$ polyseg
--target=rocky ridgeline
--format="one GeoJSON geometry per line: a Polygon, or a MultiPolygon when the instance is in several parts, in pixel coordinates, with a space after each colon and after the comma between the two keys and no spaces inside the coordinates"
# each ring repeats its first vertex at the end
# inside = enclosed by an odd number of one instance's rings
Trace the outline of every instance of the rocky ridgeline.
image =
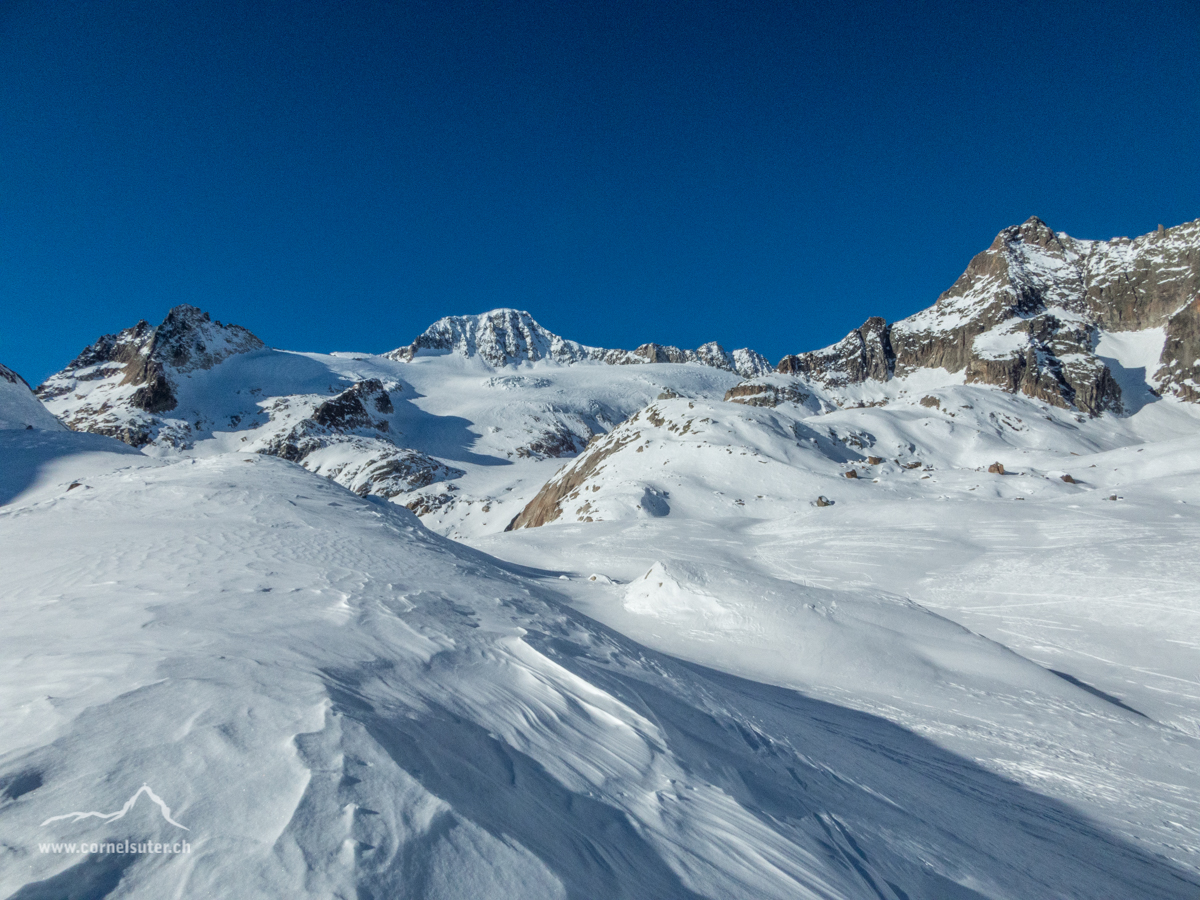
{"type": "Polygon", "coordinates": [[[527,312],[510,309],[499,309],[475,316],[451,316],[434,323],[411,344],[388,353],[387,358],[409,362],[423,351],[456,353],[468,358],[477,357],[497,368],[548,359],[563,364],[594,361],[615,365],[653,363],[699,364],[727,370],[749,378],[772,371],[770,364],[761,354],[747,348],[728,352],[716,342],[708,343],[695,350],[683,350],[674,346],[646,343],[632,351],[595,348],[565,339],[545,329],[527,312]]]}
{"type": "MultiPolygon", "coordinates": [[[[117,334],[103,336],[38,389],[38,397],[72,429],[113,436],[135,447],[188,449],[209,430],[245,431],[240,450],[289,459],[362,495],[371,494],[388,497],[458,475],[462,472],[396,443],[386,416],[394,412],[389,389],[376,379],[361,380],[326,400],[305,396],[278,398],[268,405],[257,389],[247,390],[242,405],[247,407],[226,423],[213,422],[206,408],[184,408],[180,400],[181,383],[237,355],[266,349],[264,343],[244,328],[217,322],[193,306],[173,308],[157,328],[143,321],[117,334]],[[264,411],[270,422],[261,424],[264,411]]],[[[208,397],[200,401],[224,405],[228,398],[208,397]]],[[[230,390],[218,382],[218,390],[230,390]]]]}
{"type": "Polygon", "coordinates": [[[783,358],[776,370],[834,387],[874,380],[883,381],[921,369],[938,368],[965,373],[966,382],[996,385],[1062,407],[1074,407],[1091,415],[1123,409],[1120,387],[1095,350],[1099,331],[1122,332],[1164,328],[1165,340],[1157,370],[1147,373],[1161,391],[1192,402],[1200,400],[1196,369],[1200,348],[1200,220],[1145,235],[1134,240],[1086,241],[1055,233],[1035,217],[1001,232],[988,249],[974,258],[960,278],[930,308],[890,325],[880,318],[872,318],[834,346],[783,358]]]}

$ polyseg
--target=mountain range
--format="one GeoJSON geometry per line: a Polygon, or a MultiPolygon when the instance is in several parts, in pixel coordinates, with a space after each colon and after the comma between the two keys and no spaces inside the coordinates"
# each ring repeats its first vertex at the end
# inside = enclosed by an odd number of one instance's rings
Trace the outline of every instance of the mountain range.
{"type": "Polygon", "coordinates": [[[895,323],[873,317],[833,346],[793,353],[773,365],[752,349],[587,346],[551,333],[518,309],[442,318],[409,343],[379,354],[289,352],[188,305],[99,339],[36,389],[0,365],[0,665],[0,896],[340,897],[1009,898],[1195,897],[1200,891],[1200,556],[1200,220],[1128,240],[1078,241],[1033,219],[1003,232],[931,306],[895,323]],[[187,857],[38,850],[41,841],[169,840],[171,825],[132,806],[118,827],[64,818],[63,811],[117,809],[146,782],[189,830],[187,857]]]}

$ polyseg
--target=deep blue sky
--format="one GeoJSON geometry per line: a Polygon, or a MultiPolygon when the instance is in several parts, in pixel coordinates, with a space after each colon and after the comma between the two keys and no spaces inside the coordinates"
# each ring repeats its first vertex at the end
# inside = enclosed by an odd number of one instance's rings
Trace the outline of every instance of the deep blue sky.
{"type": "Polygon", "coordinates": [[[436,2],[9,0],[0,3],[0,359],[36,383],[97,337],[189,302],[287,349],[384,351],[409,341],[439,316],[516,305],[562,335],[591,344],[629,348],[650,340],[692,347],[706,340],[757,348],[771,358],[830,343],[874,313],[897,319],[931,303],[1002,228],[1036,213],[1056,229],[1089,239],[1138,234],[1200,216],[1200,6],[1195,1],[1002,3],[596,2],[436,2]]]}

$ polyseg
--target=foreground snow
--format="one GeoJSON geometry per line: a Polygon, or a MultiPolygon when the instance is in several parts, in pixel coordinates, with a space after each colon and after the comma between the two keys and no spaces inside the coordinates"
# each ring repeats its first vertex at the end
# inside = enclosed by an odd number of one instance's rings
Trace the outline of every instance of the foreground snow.
{"type": "MultiPolygon", "coordinates": [[[[36,477],[0,514],[6,573],[0,739],[6,801],[0,807],[1,885],[16,896],[169,896],[872,897],[1190,896],[1197,882],[1189,852],[1168,863],[1141,826],[1125,830],[1079,803],[1063,803],[887,718],[775,685],[788,678],[744,678],[718,652],[704,667],[649,649],[573,609],[556,574],[514,568],[429,533],[405,510],[360,498],[281,460],[239,455],[165,463],[114,453],[105,472],[93,455],[79,488],[53,468],[36,477]],[[40,841],[179,840],[190,854],[41,854],[40,841]],[[145,798],[117,823],[43,821],[74,810],[119,810],[144,782],[168,805],[183,834],[145,798]]],[[[1141,801],[1158,815],[1198,821],[1188,790],[1196,759],[1194,742],[1082,691],[917,606],[878,596],[795,587],[790,601],[846,640],[825,662],[879,693],[884,674],[872,636],[884,628],[899,639],[885,652],[905,678],[905,693],[956,706],[929,719],[992,717],[998,733],[1023,720],[1065,775],[1108,734],[1121,761],[1140,751],[1173,801],[1151,794],[1141,801]],[[1084,742],[1075,749],[1058,745],[1070,731],[1084,742]]],[[[663,566],[686,619],[699,569],[663,566]]],[[[638,616],[637,590],[604,585],[638,616]]],[[[685,631],[675,650],[700,658],[685,631]]]]}

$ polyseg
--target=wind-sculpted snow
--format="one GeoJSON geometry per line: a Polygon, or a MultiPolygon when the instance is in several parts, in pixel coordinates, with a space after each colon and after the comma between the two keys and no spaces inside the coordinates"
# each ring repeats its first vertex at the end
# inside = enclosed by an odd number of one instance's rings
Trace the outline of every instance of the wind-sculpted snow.
{"type": "MultiPolygon", "coordinates": [[[[19,661],[0,684],[0,785],[22,785],[0,808],[0,888],[21,899],[68,894],[197,897],[704,897],[925,898],[1189,897],[1200,888],[1192,868],[1159,855],[1141,831],[1118,835],[1110,821],[1036,791],[914,730],[768,679],[748,679],[650,649],[572,609],[555,575],[516,568],[437,537],[398,507],[365,500],[274,457],[237,455],[179,460],[92,471],[80,490],[43,483],[36,495],[0,511],[0,547],[5,564],[3,659],[19,661]],[[155,855],[38,852],[42,842],[179,841],[179,831],[150,804],[134,805],[119,823],[46,821],[68,810],[118,810],[145,782],[184,825],[190,852],[155,855]]],[[[1157,745],[1160,784],[1174,784],[1195,752],[1191,745],[916,606],[879,595],[807,589],[708,567],[666,563],[645,573],[647,588],[591,582],[605,596],[623,594],[629,617],[694,616],[770,587],[785,605],[809,603],[844,643],[824,650],[869,697],[885,698],[901,672],[904,693],[947,713],[949,697],[964,726],[987,709],[991,730],[1005,736],[1034,715],[1045,748],[1061,748],[1056,773],[1087,772],[1063,741],[1104,732],[1118,761],[1157,745]],[[900,638],[880,651],[854,637],[887,632],[900,638]]],[[[1157,787],[1142,798],[1154,815],[1195,822],[1195,803],[1182,793],[1168,811],[1157,787]]],[[[807,645],[793,656],[816,674],[824,668],[807,645]]]]}

